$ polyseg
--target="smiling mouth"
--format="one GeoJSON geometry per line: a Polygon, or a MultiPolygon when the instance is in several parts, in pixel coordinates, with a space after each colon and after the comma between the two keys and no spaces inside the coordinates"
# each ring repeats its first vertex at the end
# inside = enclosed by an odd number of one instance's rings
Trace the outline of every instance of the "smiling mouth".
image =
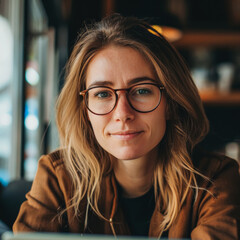
{"type": "Polygon", "coordinates": [[[128,131],[124,132],[120,132],[112,133],[110,135],[115,138],[123,140],[128,140],[136,137],[143,133],[143,131],[128,131]]]}

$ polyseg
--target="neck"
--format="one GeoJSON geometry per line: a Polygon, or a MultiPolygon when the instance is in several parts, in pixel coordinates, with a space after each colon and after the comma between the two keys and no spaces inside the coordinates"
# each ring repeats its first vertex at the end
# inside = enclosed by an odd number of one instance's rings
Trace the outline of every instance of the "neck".
{"type": "Polygon", "coordinates": [[[114,159],[114,165],[113,165],[116,178],[120,186],[122,187],[123,191],[123,196],[130,198],[132,198],[140,196],[145,194],[151,187],[153,183],[154,161],[155,163],[156,158],[156,154],[149,154],[149,155],[141,158],[130,160],[126,160],[114,159]]]}

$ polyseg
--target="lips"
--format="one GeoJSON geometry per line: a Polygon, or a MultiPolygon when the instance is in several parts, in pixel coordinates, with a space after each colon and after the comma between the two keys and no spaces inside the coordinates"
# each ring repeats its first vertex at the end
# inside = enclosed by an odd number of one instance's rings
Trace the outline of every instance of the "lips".
{"type": "Polygon", "coordinates": [[[142,131],[132,130],[128,130],[126,131],[120,131],[112,133],[110,133],[111,136],[118,139],[127,140],[134,138],[138,136],[142,133],[144,132],[142,131]]]}

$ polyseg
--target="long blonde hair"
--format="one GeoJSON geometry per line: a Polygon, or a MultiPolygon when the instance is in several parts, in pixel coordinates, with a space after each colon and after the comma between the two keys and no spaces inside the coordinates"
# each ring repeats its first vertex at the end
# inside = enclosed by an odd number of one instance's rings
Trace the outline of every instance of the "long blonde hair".
{"type": "Polygon", "coordinates": [[[88,119],[83,100],[79,92],[85,89],[87,67],[92,58],[102,49],[109,45],[128,46],[140,52],[153,66],[161,84],[165,87],[165,93],[167,100],[167,128],[164,138],[159,144],[159,160],[156,164],[154,175],[154,182],[155,196],[161,196],[160,206],[165,218],[159,227],[160,237],[162,232],[168,229],[176,218],[183,203],[189,191],[194,188],[197,190],[196,174],[200,174],[194,168],[191,158],[191,154],[196,144],[200,142],[207,134],[209,126],[197,89],[184,62],[173,46],[168,43],[162,35],[154,31],[149,25],[142,21],[131,17],[125,17],[115,14],[85,29],[81,34],[73,50],[67,66],[66,82],[59,97],[57,105],[57,123],[66,166],[72,179],[74,192],[70,207],[74,207],[75,215],[79,214],[79,204],[85,195],[87,198],[88,204],[100,217],[104,218],[98,207],[98,201],[100,193],[100,185],[103,175],[113,170],[109,154],[98,144],[88,119]]]}

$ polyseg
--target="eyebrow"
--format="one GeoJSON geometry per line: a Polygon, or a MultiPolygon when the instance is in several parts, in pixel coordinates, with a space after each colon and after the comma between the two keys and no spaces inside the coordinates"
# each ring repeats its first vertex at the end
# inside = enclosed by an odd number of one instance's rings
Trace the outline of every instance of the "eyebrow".
{"type": "MultiPolygon", "coordinates": [[[[128,84],[129,86],[134,84],[148,81],[155,83],[156,83],[158,82],[154,79],[150,78],[146,76],[142,76],[144,77],[140,77],[134,78],[128,81],[128,84]]],[[[113,86],[113,82],[109,81],[95,80],[97,81],[95,81],[87,87],[89,88],[97,86],[113,86]]]]}

